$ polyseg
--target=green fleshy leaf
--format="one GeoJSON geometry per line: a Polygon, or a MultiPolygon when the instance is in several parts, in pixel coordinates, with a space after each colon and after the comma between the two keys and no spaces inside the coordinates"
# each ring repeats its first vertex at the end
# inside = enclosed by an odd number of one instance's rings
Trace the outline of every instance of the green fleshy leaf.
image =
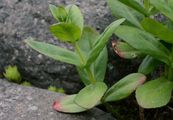
{"type": "Polygon", "coordinates": [[[98,57],[100,53],[103,49],[104,47],[105,49],[106,43],[107,43],[109,39],[120,24],[126,20],[123,18],[118,20],[117,20],[109,25],[105,30],[99,37],[94,44],[94,45],[93,49],[89,52],[89,57],[88,57],[86,66],[90,65],[92,62],[93,61],[98,57]]]}
{"type": "Polygon", "coordinates": [[[124,42],[118,41],[113,41],[112,44],[113,48],[117,55],[118,55],[123,58],[129,59],[133,59],[141,55],[142,53],[138,50],[134,48],[128,44],[124,42]]]}
{"type": "Polygon", "coordinates": [[[57,46],[42,42],[35,41],[31,38],[27,40],[26,41],[26,42],[30,47],[43,54],[56,60],[60,60],[60,61],[64,62],[78,66],[80,66],[80,59],[78,55],[75,55],[77,54],[73,52],[57,46]]]}
{"type": "Polygon", "coordinates": [[[136,98],[139,105],[144,108],[155,108],[164,106],[170,101],[173,87],[173,83],[164,78],[159,78],[155,80],[152,80],[139,87],[136,91],[136,98]]]}
{"type": "Polygon", "coordinates": [[[103,82],[105,78],[106,70],[107,66],[108,56],[107,48],[105,47],[100,53],[96,60],[93,64],[94,68],[94,74],[96,81],[103,82]]]}
{"type": "Polygon", "coordinates": [[[145,82],[146,78],[146,76],[140,73],[134,73],[130,74],[120,80],[116,83],[109,89],[108,90],[105,94],[103,98],[103,100],[104,102],[108,102],[120,100],[129,96],[137,87],[145,82]]]}
{"type": "Polygon", "coordinates": [[[122,17],[128,19],[126,20],[132,23],[132,24],[140,28],[142,28],[142,26],[141,26],[139,21],[137,17],[138,16],[143,17],[143,15],[139,13],[136,13],[135,11],[129,9],[128,6],[127,6],[119,1],[120,0],[108,0],[107,3],[108,1],[108,6],[109,6],[113,14],[113,15],[122,17]],[[133,13],[135,12],[135,14],[133,13]]]}
{"type": "Polygon", "coordinates": [[[150,15],[149,14],[146,9],[142,6],[136,1],[134,0],[118,0],[121,2],[130,7],[143,14],[146,16],[150,15]]]}
{"type": "Polygon", "coordinates": [[[145,54],[152,56],[152,57],[161,61],[169,65],[170,64],[170,60],[169,56],[170,54],[169,50],[158,41],[155,37],[148,33],[139,29],[133,27],[127,26],[120,26],[115,30],[115,34],[120,38],[129,44],[129,45],[145,54]]]}
{"type": "Polygon", "coordinates": [[[173,44],[173,31],[169,29],[165,26],[158,22],[154,20],[149,18],[145,18],[141,23],[143,27],[146,31],[151,33],[162,40],[166,42],[171,43],[173,44]]]}
{"type": "Polygon", "coordinates": [[[68,16],[67,23],[71,23],[77,26],[81,29],[81,33],[83,31],[84,21],[83,15],[82,14],[79,8],[75,5],[69,5],[66,7],[66,11],[68,11],[68,16]]]}
{"type": "Polygon", "coordinates": [[[60,6],[56,7],[55,5],[51,5],[50,3],[49,8],[53,16],[57,21],[61,22],[65,22],[67,17],[67,12],[63,6],[60,6]]]}
{"type": "Polygon", "coordinates": [[[50,29],[51,33],[55,36],[60,40],[66,42],[74,42],[79,40],[81,36],[81,31],[79,27],[73,24],[69,23],[57,23],[59,24],[55,24],[50,27],[50,29]]]}
{"type": "MultiPolygon", "coordinates": [[[[99,35],[99,33],[95,32],[97,31],[89,27],[84,27],[83,33],[80,40],[79,39],[78,44],[85,58],[89,55],[88,54],[94,46],[95,41],[98,39],[99,35]]],[[[107,48],[105,47],[100,53],[98,57],[97,57],[95,61],[93,61],[91,66],[91,70],[94,76],[97,81],[102,81],[104,80],[107,64],[107,59],[108,57],[107,52],[107,48]]],[[[86,68],[81,68],[83,69],[78,68],[78,71],[82,79],[85,84],[86,85],[90,84],[88,74],[85,69],[86,68]],[[87,81],[89,82],[86,82],[87,81]]]]}
{"type": "Polygon", "coordinates": [[[141,73],[142,73],[146,75],[152,72],[155,68],[160,62],[155,59],[154,58],[150,56],[146,56],[145,58],[140,65],[138,69],[138,72],[141,73]]]}
{"type": "Polygon", "coordinates": [[[76,94],[74,95],[69,95],[63,96],[59,98],[58,99],[58,100],[54,102],[53,107],[54,109],[60,112],[71,113],[77,113],[82,112],[88,110],[84,108],[79,106],[80,105],[75,104],[74,101],[74,100],[76,96],[76,94]]]}
{"type": "Polygon", "coordinates": [[[95,84],[91,84],[82,89],[76,96],[75,99],[75,103],[80,106],[84,108],[89,109],[95,106],[100,103],[100,101],[105,92],[106,92],[107,88],[106,84],[102,82],[96,82],[95,84]]]}

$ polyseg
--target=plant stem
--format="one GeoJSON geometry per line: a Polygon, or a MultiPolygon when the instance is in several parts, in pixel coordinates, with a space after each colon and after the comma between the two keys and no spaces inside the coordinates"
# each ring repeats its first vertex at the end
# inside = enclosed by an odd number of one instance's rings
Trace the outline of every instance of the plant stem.
{"type": "Polygon", "coordinates": [[[94,84],[96,83],[96,81],[92,72],[89,66],[88,68],[87,66],[86,70],[90,79],[91,83],[94,84]]]}
{"type": "Polygon", "coordinates": [[[139,106],[139,114],[140,120],[144,120],[144,109],[143,108],[139,106]]]}
{"type": "Polygon", "coordinates": [[[103,105],[105,106],[106,110],[110,113],[115,117],[120,120],[124,119],[123,118],[119,113],[117,109],[113,108],[113,106],[112,105],[108,103],[104,103],[103,105]]]}
{"type": "MultiPolygon", "coordinates": [[[[84,57],[81,52],[80,48],[76,42],[74,45],[77,53],[78,53],[79,56],[81,60],[82,65],[84,66],[86,62],[84,57]]],[[[90,66],[85,68],[87,69],[86,70],[89,77],[89,79],[92,84],[95,84],[96,82],[95,78],[91,70],[90,66]]],[[[83,69],[84,69],[84,68],[83,67],[83,69]]]]}
{"type": "Polygon", "coordinates": [[[76,42],[74,45],[77,53],[78,53],[79,56],[81,60],[82,65],[85,65],[85,60],[81,52],[80,48],[76,42]]]}

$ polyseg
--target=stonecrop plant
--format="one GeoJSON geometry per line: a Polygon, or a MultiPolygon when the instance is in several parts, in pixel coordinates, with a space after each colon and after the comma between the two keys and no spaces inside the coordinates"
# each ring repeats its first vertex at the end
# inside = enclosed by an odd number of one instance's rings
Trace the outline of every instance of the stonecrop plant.
{"type": "Polygon", "coordinates": [[[108,0],[108,4],[113,14],[114,15],[119,18],[126,18],[127,22],[120,26],[115,30],[115,34],[119,37],[119,40],[112,43],[116,53],[121,57],[129,59],[137,58],[135,57],[140,56],[145,56],[140,66],[139,67],[138,72],[147,75],[151,74],[156,68],[160,65],[164,66],[163,72],[155,78],[146,82],[146,83],[137,88],[136,93],[136,97],[138,104],[144,108],[154,108],[161,107],[167,104],[171,99],[173,87],[173,0],[108,0]],[[160,21],[154,18],[159,15],[164,16],[164,20],[160,21]]]}
{"type": "Polygon", "coordinates": [[[119,26],[119,25],[125,21],[124,18],[116,20],[112,23],[105,29],[103,33],[99,34],[95,29],[84,25],[83,15],[80,10],[76,5],[58,6],[50,5],[49,7],[52,14],[55,19],[58,22],[50,26],[50,32],[59,40],[71,44],[74,48],[74,50],[70,50],[63,48],[50,44],[42,42],[38,42],[31,38],[25,41],[30,47],[45,55],[50,57],[56,60],[64,62],[70,64],[75,65],[78,72],[81,80],[85,86],[82,90],[80,90],[78,94],[68,95],[63,96],[56,101],[53,105],[54,109],[61,112],[72,113],[76,113],[85,111],[92,108],[97,105],[107,102],[115,101],[120,100],[128,96],[140,85],[145,81],[146,77],[141,73],[133,73],[123,78],[112,86],[109,90],[107,86],[104,82],[108,56],[106,45],[109,39],[119,26]]]}

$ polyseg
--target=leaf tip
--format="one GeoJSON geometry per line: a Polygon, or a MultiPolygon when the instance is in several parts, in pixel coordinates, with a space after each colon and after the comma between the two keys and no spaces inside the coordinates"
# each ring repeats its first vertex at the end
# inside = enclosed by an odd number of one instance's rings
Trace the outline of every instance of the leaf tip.
{"type": "Polygon", "coordinates": [[[142,84],[146,81],[146,76],[144,75],[143,74],[139,80],[139,83],[142,84]]]}
{"type": "Polygon", "coordinates": [[[28,37],[28,38],[24,40],[24,43],[29,44],[32,40],[33,42],[33,38],[32,37],[28,37]]]}
{"type": "Polygon", "coordinates": [[[61,109],[61,105],[59,99],[57,102],[56,100],[53,104],[53,109],[57,110],[58,111],[63,111],[61,109]]]}
{"type": "Polygon", "coordinates": [[[117,47],[118,43],[119,45],[118,41],[114,40],[112,42],[112,46],[115,52],[119,57],[124,58],[123,54],[122,53],[117,47]]]}

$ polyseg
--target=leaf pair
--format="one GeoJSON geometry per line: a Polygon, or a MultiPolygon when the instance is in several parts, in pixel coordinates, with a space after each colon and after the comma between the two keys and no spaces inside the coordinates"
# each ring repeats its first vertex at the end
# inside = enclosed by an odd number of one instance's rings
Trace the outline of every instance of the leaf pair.
{"type": "Polygon", "coordinates": [[[107,88],[106,84],[102,82],[98,82],[94,84],[91,84],[82,89],[78,94],[74,95],[66,96],[62,98],[60,98],[53,104],[53,108],[58,111],[62,112],[71,113],[76,113],[85,111],[92,108],[98,104],[99,104],[101,99],[105,92],[106,92],[107,88]]]}
{"type": "Polygon", "coordinates": [[[96,82],[95,84],[91,84],[82,89],[77,95],[67,96],[62,99],[60,97],[56,103],[55,101],[54,108],[55,110],[63,112],[75,113],[84,111],[92,108],[95,106],[104,102],[108,102],[120,100],[127,97],[140,85],[144,82],[146,78],[145,75],[144,75],[140,73],[133,73],[125,77],[116,83],[109,89],[107,91],[107,87],[105,83],[101,82],[96,82]],[[72,107],[74,108],[71,108],[72,107]]]}
{"type": "Polygon", "coordinates": [[[74,42],[79,40],[81,36],[83,30],[83,26],[84,22],[82,14],[78,7],[75,5],[70,5],[66,7],[61,7],[63,6],[57,7],[53,5],[50,5],[49,7],[55,19],[59,21],[59,23],[55,24],[50,27],[50,30],[54,36],[58,38],[60,40],[66,42],[70,42],[74,43],[74,42]]]}

